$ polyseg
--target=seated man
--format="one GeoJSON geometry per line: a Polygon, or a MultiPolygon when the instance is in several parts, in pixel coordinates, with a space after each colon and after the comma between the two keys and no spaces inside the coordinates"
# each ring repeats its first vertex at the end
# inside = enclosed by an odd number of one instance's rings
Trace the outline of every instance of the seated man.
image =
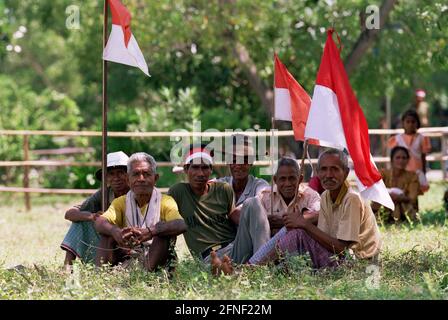
{"type": "Polygon", "coordinates": [[[278,162],[276,173],[273,178],[275,184],[273,190],[273,195],[271,195],[271,190],[267,189],[263,191],[260,195],[253,199],[249,200],[250,202],[244,206],[244,210],[249,210],[249,208],[260,208],[268,217],[271,230],[271,236],[277,233],[282,227],[287,226],[293,222],[292,210],[294,206],[298,206],[299,212],[303,213],[304,217],[314,224],[317,224],[318,218],[318,213],[320,209],[320,197],[317,192],[301,183],[302,179],[299,166],[296,160],[291,158],[281,158],[278,162]]]}
{"type": "Polygon", "coordinates": [[[246,199],[256,196],[263,190],[270,188],[269,184],[263,179],[257,178],[249,174],[252,167],[252,159],[254,156],[254,150],[250,143],[249,137],[242,135],[234,135],[232,138],[232,145],[233,147],[231,153],[225,156],[229,156],[232,158],[226,160],[229,164],[229,168],[231,175],[216,179],[216,181],[228,183],[233,189],[236,203],[235,204],[237,208],[241,206],[246,199]]]}
{"type": "MultiPolygon", "coordinates": [[[[381,248],[381,239],[374,215],[369,205],[362,200],[359,194],[350,189],[346,180],[349,172],[347,156],[340,150],[330,149],[320,154],[318,162],[318,174],[323,186],[327,190],[322,194],[321,207],[319,214],[317,227],[303,217],[299,210],[295,210],[295,223],[287,228],[287,232],[283,233],[280,232],[254,254],[249,260],[249,264],[258,265],[276,261],[286,255],[309,254],[314,268],[333,267],[339,265],[343,258],[346,251],[352,252],[359,259],[376,258],[381,248]]],[[[227,272],[231,272],[228,258],[222,262],[216,257],[214,267],[227,272]]]]}
{"type": "MultiPolygon", "coordinates": [[[[97,246],[100,237],[94,228],[93,223],[102,211],[102,194],[101,189],[88,198],[80,205],[70,208],[65,214],[65,219],[73,222],[60,247],[66,251],[64,266],[68,271],[74,260],[78,257],[85,263],[94,262],[96,251],[95,247],[97,246]]],[[[126,171],[127,162],[129,158],[124,152],[120,151],[107,154],[107,173],[106,177],[107,191],[107,202],[109,206],[113,199],[121,196],[125,194],[129,191],[128,181],[126,171]]],[[[95,173],[96,178],[101,182],[102,173],[101,169],[95,173]]]]}
{"type": "Polygon", "coordinates": [[[129,159],[127,167],[130,190],[127,194],[114,200],[107,211],[95,220],[95,228],[101,235],[99,247],[97,251],[96,264],[109,263],[113,265],[123,261],[129,253],[128,249],[135,249],[138,245],[142,251],[140,257],[143,261],[144,268],[149,271],[154,271],[157,267],[166,265],[170,257],[170,246],[174,237],[186,231],[186,225],[179,213],[175,202],[170,196],[164,195],[154,186],[159,177],[156,171],[156,163],[153,157],[142,152],[133,154],[129,159]]]}

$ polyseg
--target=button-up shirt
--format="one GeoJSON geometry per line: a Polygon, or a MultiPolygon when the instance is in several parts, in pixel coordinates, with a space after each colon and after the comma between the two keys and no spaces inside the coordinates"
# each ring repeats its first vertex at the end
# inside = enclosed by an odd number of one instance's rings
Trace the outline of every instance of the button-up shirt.
{"type": "MultiPolygon", "coordinates": [[[[318,212],[320,209],[320,197],[318,193],[309,187],[300,183],[298,197],[299,195],[298,204],[298,208],[301,213],[306,209],[310,211],[318,212]]],[[[295,199],[293,199],[288,206],[279,192],[278,192],[276,184],[274,187],[274,193],[272,198],[273,208],[273,214],[276,215],[281,216],[286,213],[289,207],[293,205],[295,199]]],[[[271,189],[262,191],[259,196],[260,200],[268,215],[272,214],[271,213],[271,189]]]]}

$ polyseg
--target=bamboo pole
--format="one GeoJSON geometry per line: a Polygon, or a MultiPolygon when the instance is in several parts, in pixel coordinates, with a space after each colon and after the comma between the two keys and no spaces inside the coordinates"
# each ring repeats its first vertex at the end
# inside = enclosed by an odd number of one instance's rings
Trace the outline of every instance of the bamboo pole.
{"type": "Polygon", "coordinates": [[[308,148],[308,140],[305,140],[303,147],[302,159],[301,160],[300,168],[299,183],[296,190],[295,199],[294,201],[297,203],[299,198],[299,192],[300,184],[303,180],[304,178],[304,174],[305,160],[308,148]]]}
{"type": "MultiPolygon", "coordinates": [[[[107,106],[108,102],[107,97],[107,61],[103,58],[102,79],[102,182],[101,186],[102,192],[102,211],[105,212],[107,208],[107,191],[106,189],[107,185],[106,181],[107,169],[107,106]]],[[[107,42],[108,16],[108,0],[104,0],[104,7],[103,16],[104,20],[103,25],[103,51],[105,47],[107,42]]]]}
{"type": "Polygon", "coordinates": [[[274,117],[271,117],[271,136],[270,143],[271,171],[271,195],[270,193],[271,208],[270,212],[271,216],[273,216],[274,208],[273,209],[274,201],[274,152],[274,142],[273,144],[274,139],[274,135],[275,121],[274,117]]]}

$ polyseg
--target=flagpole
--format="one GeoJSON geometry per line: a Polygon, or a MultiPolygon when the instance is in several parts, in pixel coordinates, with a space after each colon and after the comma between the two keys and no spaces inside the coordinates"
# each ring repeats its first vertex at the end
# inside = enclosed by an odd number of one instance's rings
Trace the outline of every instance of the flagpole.
{"type": "MultiPolygon", "coordinates": [[[[271,140],[270,138],[271,154],[271,192],[270,196],[271,208],[270,212],[271,216],[273,216],[274,208],[273,210],[274,198],[273,200],[274,194],[274,164],[274,148],[273,144],[274,138],[275,118],[275,57],[274,60],[274,66],[273,71],[274,69],[273,76],[274,74],[273,84],[274,100],[273,109],[273,113],[271,119],[271,140]]],[[[275,56],[275,50],[274,52],[274,58],[275,56]]]]}
{"type": "Polygon", "coordinates": [[[304,167],[306,155],[308,151],[308,141],[309,140],[305,139],[303,147],[303,152],[301,162],[300,169],[300,173],[301,177],[304,177],[304,167]]]}
{"type": "MultiPolygon", "coordinates": [[[[308,145],[308,140],[305,139],[303,147],[303,152],[300,166],[300,170],[299,181],[303,181],[304,177],[304,166],[305,158],[307,153],[308,145]]],[[[295,202],[298,202],[299,189],[300,185],[301,184],[299,184],[296,190],[295,198],[295,202]]]]}
{"type": "MultiPolygon", "coordinates": [[[[101,188],[102,192],[102,211],[105,212],[107,208],[108,203],[107,198],[107,183],[106,179],[107,171],[107,123],[107,107],[108,103],[107,98],[107,60],[102,59],[103,62],[102,67],[102,184],[101,188]]],[[[104,8],[103,15],[104,19],[103,26],[103,51],[105,47],[107,42],[108,13],[108,0],[104,0],[104,8]]]]}
{"type": "MultiPolygon", "coordinates": [[[[274,136],[275,120],[273,115],[271,118],[271,140],[270,138],[271,154],[271,193],[270,197],[271,203],[271,208],[270,212],[271,216],[273,216],[274,208],[273,210],[273,206],[274,200],[273,202],[274,192],[274,183],[273,179],[274,175],[274,147],[273,143],[274,139],[274,136]]],[[[275,113],[275,103],[274,105],[274,115],[275,113]]],[[[274,91],[274,96],[275,94],[275,89],[274,91]]]]}

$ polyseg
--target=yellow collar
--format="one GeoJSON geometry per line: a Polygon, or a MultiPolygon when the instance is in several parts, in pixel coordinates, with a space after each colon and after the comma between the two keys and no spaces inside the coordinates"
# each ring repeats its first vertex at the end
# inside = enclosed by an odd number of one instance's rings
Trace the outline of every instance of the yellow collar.
{"type": "Polygon", "coordinates": [[[345,180],[337,197],[335,202],[333,203],[333,207],[339,206],[342,202],[343,199],[347,193],[348,192],[349,184],[347,180],[345,180]]]}

